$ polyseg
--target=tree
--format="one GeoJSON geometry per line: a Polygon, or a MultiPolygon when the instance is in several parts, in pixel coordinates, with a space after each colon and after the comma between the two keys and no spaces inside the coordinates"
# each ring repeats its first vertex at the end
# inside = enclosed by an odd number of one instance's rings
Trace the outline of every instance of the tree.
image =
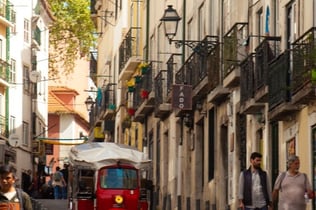
{"type": "Polygon", "coordinates": [[[48,0],[52,10],[55,20],[50,27],[50,43],[49,74],[50,77],[57,77],[60,75],[67,75],[73,72],[75,61],[88,55],[90,50],[93,45],[95,39],[93,35],[95,28],[90,16],[90,1],[86,0],[48,0]]]}

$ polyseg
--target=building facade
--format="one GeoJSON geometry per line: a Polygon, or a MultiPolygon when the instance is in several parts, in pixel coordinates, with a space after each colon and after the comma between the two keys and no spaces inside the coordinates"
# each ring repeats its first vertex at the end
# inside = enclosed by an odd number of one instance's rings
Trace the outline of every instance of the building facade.
{"type": "Polygon", "coordinates": [[[68,154],[71,148],[72,147],[77,144],[81,144],[87,141],[87,137],[89,128],[89,124],[82,114],[81,116],[79,111],[75,109],[76,105],[76,98],[79,94],[76,90],[63,86],[50,86],[49,89],[48,108],[49,112],[48,119],[48,127],[50,128],[48,131],[48,138],[43,138],[42,140],[45,144],[45,150],[46,160],[45,165],[49,166],[49,172],[54,173],[57,166],[63,168],[65,164],[69,164],[68,154]]]}
{"type": "MultiPolygon", "coordinates": [[[[289,155],[295,154],[301,157],[301,171],[307,173],[315,190],[315,172],[316,160],[314,156],[316,143],[315,110],[315,3],[310,0],[279,1],[265,0],[252,1],[244,0],[216,0],[130,1],[126,0],[116,1],[97,0],[91,2],[91,16],[95,21],[99,33],[99,43],[95,59],[91,59],[90,74],[107,76],[108,80],[97,76],[95,82],[101,89],[104,96],[102,101],[90,114],[90,122],[93,127],[99,127],[109,139],[101,137],[101,141],[108,140],[133,145],[148,153],[153,162],[151,171],[147,175],[154,181],[151,193],[151,209],[236,209],[238,205],[237,191],[240,171],[249,167],[249,157],[252,152],[257,151],[263,154],[263,168],[269,172],[272,184],[280,172],[286,170],[286,160],[289,155]],[[165,36],[164,24],[161,19],[169,5],[176,9],[180,18],[177,32],[169,39],[165,36]]],[[[314,201],[308,204],[308,209],[315,209],[314,201]]]]}
{"type": "Polygon", "coordinates": [[[30,169],[35,175],[41,168],[44,156],[41,149],[41,142],[36,141],[36,137],[45,136],[47,127],[47,106],[48,92],[47,88],[48,70],[48,44],[49,32],[48,27],[54,20],[46,0],[26,1],[14,1],[0,1],[1,13],[1,75],[1,143],[1,156],[0,160],[1,164],[11,164],[16,167],[18,177],[30,169]]]}

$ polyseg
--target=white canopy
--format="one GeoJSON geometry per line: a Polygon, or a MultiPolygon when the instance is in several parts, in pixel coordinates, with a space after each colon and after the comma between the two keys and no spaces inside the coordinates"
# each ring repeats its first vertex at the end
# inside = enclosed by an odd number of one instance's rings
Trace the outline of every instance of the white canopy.
{"type": "Polygon", "coordinates": [[[72,147],[69,153],[69,159],[70,163],[76,165],[84,167],[90,167],[94,169],[99,169],[102,167],[110,165],[117,164],[118,161],[123,164],[130,164],[137,168],[142,168],[148,166],[151,161],[148,158],[146,154],[126,145],[119,144],[106,142],[94,142],[90,143],[86,143],[72,147]]]}

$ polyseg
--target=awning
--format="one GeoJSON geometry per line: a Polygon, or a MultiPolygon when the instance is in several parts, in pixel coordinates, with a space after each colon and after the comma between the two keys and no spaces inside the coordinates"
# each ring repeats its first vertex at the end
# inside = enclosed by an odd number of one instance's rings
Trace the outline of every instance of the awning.
{"type": "Polygon", "coordinates": [[[40,137],[36,138],[36,139],[41,141],[46,144],[61,145],[77,145],[85,143],[88,140],[85,138],[70,139],[56,138],[45,138],[40,137]]]}

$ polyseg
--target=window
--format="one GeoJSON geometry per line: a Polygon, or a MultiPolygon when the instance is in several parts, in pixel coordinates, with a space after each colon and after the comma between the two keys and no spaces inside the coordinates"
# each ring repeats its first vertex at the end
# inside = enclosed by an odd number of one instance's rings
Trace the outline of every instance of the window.
{"type": "Polygon", "coordinates": [[[13,23],[13,27],[11,29],[12,34],[16,34],[16,12],[12,10],[11,13],[11,22],[13,23]]]}
{"type": "Polygon", "coordinates": [[[287,43],[288,50],[290,47],[292,42],[294,42],[296,38],[297,34],[297,14],[296,3],[294,2],[288,6],[287,9],[287,39],[288,45],[287,43]]]}
{"type": "Polygon", "coordinates": [[[28,66],[24,65],[23,66],[23,88],[25,92],[29,93],[30,89],[30,83],[29,76],[30,68],[28,66]]]}
{"type": "Polygon", "coordinates": [[[204,3],[199,7],[198,20],[198,36],[199,40],[203,40],[205,36],[205,14],[204,3]]]}
{"type": "Polygon", "coordinates": [[[30,35],[30,25],[29,27],[30,23],[29,20],[25,19],[24,20],[24,42],[29,43],[30,39],[29,41],[30,37],[29,39],[30,35]]]}
{"type": "Polygon", "coordinates": [[[110,189],[108,188],[117,189],[136,189],[138,186],[138,181],[137,170],[133,169],[119,168],[108,168],[104,169],[100,169],[100,187],[103,188],[110,189]]]}
{"type": "Polygon", "coordinates": [[[16,61],[15,59],[11,59],[11,66],[10,70],[9,81],[12,83],[16,83],[16,61]]]}
{"type": "Polygon", "coordinates": [[[16,127],[15,126],[16,122],[16,118],[14,116],[10,116],[10,123],[9,121],[10,125],[9,124],[10,128],[9,126],[10,134],[12,134],[16,133],[16,127]]]}
{"type": "Polygon", "coordinates": [[[261,40],[260,41],[260,36],[263,36],[264,30],[264,22],[263,11],[261,7],[257,12],[256,16],[256,20],[257,24],[256,32],[255,33],[259,36],[254,39],[256,39],[255,44],[257,45],[259,44],[261,40]]]}
{"type": "Polygon", "coordinates": [[[23,140],[22,138],[23,145],[28,146],[29,144],[29,124],[27,122],[23,122],[23,140]]]}

